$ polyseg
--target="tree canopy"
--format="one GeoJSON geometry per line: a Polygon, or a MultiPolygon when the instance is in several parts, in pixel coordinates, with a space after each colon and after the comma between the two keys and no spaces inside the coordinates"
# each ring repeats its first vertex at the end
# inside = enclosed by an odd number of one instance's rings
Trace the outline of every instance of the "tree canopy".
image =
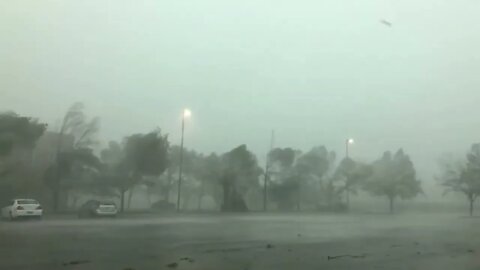
{"type": "Polygon", "coordinates": [[[372,176],[366,184],[365,189],[373,195],[381,196],[385,196],[389,199],[390,205],[390,212],[393,212],[394,208],[394,200],[398,197],[402,199],[408,199],[416,197],[420,193],[422,193],[421,182],[416,177],[416,172],[413,164],[408,156],[400,149],[393,155],[388,151],[378,160],[373,163],[372,168],[373,172],[372,176]]]}
{"type": "Polygon", "coordinates": [[[46,129],[47,125],[42,123],[39,123],[38,120],[27,117],[20,116],[14,113],[0,113],[0,156],[5,156],[10,154],[14,146],[19,146],[31,149],[35,146],[36,141],[41,137],[46,129]]]}
{"type": "Polygon", "coordinates": [[[480,144],[473,144],[466,156],[466,161],[458,163],[456,163],[450,160],[446,160],[441,164],[443,172],[440,179],[445,189],[446,193],[450,191],[462,193],[466,196],[470,206],[469,211],[470,215],[473,215],[474,203],[477,198],[480,194],[480,144]]]}

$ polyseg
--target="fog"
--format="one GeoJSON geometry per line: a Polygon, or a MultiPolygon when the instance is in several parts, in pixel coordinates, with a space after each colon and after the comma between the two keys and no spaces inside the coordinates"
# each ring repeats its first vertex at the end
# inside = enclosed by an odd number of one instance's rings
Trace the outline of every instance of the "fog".
{"type": "MultiPolygon", "coordinates": [[[[480,146],[479,90],[480,1],[415,0],[317,1],[267,0],[221,1],[125,0],[39,1],[0,1],[0,201],[16,207],[11,198],[35,198],[44,206],[47,220],[37,223],[0,223],[0,235],[13,244],[16,236],[24,234],[14,250],[21,250],[31,238],[34,247],[51,244],[45,251],[57,254],[53,257],[28,249],[38,264],[26,264],[13,255],[3,266],[13,269],[63,269],[59,261],[78,260],[82,245],[65,252],[71,259],[61,258],[61,239],[70,231],[80,243],[93,235],[118,243],[133,243],[132,238],[116,239],[127,231],[150,228],[154,234],[150,240],[143,231],[132,234],[143,239],[138,245],[161,250],[162,255],[138,252],[134,255],[162,261],[157,265],[143,262],[135,266],[116,261],[90,248],[85,269],[128,269],[160,267],[194,269],[227,266],[229,261],[243,269],[294,269],[299,256],[290,258],[288,253],[309,253],[303,266],[349,269],[355,259],[365,259],[362,268],[384,266],[397,270],[391,260],[410,260],[410,245],[420,238],[428,258],[412,260],[408,267],[439,267],[438,258],[452,256],[443,267],[478,266],[478,260],[466,256],[480,244],[467,241],[476,235],[477,220],[462,217],[475,214],[474,206],[480,191],[480,146]],[[119,220],[76,220],[71,217],[93,198],[119,206],[119,220]],[[316,256],[308,251],[324,244],[339,252],[323,254],[327,262],[315,263],[316,256]],[[247,264],[258,252],[280,251],[257,265],[247,264]],[[389,261],[386,250],[401,241],[402,250],[389,261]],[[242,250],[220,262],[216,253],[204,255],[213,249],[225,253],[242,250]],[[375,244],[370,251],[357,251],[364,243],[387,240],[385,246],[375,244]],[[348,263],[329,264],[330,256],[347,255],[348,263]],[[440,238],[450,230],[465,230],[465,234],[440,238]],[[222,248],[202,246],[222,241],[222,248]],[[297,242],[296,233],[311,235],[297,242]],[[173,214],[174,208],[195,213],[173,214]],[[191,255],[201,259],[198,265],[190,261],[191,255]],[[173,265],[178,256],[188,258],[173,265]],[[232,224],[230,232],[221,229],[232,224]],[[155,245],[154,241],[171,241],[155,245]]],[[[5,218],[14,219],[10,208],[1,212],[5,218]]],[[[126,251],[114,250],[115,257],[126,251]]]]}
{"type": "Polygon", "coordinates": [[[360,2],[316,1],[240,1],[208,1],[143,1],[134,4],[126,1],[17,1],[0,3],[1,57],[1,108],[43,119],[54,127],[69,106],[76,101],[84,102],[92,114],[101,117],[103,140],[119,139],[136,131],[146,131],[158,126],[168,133],[173,141],[180,139],[180,111],[185,107],[191,108],[195,115],[187,126],[187,145],[202,152],[225,151],[243,142],[263,157],[268,149],[270,129],[276,130],[276,144],[306,149],[319,143],[342,152],[344,138],[354,137],[357,143],[351,154],[365,160],[375,159],[386,149],[404,148],[415,160],[420,177],[429,182],[434,172],[436,160],[442,152],[464,153],[472,142],[476,142],[480,127],[475,108],[480,94],[476,89],[480,81],[475,71],[480,69],[476,49],[480,44],[476,15],[480,9],[479,4],[473,1],[364,1],[360,2]],[[392,28],[382,24],[381,20],[392,22],[392,28]]]}

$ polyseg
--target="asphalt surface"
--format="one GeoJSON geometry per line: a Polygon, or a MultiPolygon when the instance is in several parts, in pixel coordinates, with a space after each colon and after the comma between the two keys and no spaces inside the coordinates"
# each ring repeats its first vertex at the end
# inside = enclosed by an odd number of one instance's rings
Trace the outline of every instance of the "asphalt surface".
{"type": "Polygon", "coordinates": [[[0,222],[0,269],[50,270],[61,269],[113,269],[117,270],[166,269],[235,269],[242,270],[265,269],[420,269],[480,269],[480,219],[464,217],[459,214],[371,215],[277,214],[255,214],[219,215],[140,216],[111,219],[78,220],[74,218],[53,217],[38,221],[0,222]]]}

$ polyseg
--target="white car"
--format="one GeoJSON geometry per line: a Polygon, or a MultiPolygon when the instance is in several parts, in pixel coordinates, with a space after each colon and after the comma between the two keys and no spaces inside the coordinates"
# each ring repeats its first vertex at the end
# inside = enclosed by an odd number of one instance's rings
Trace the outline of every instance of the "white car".
{"type": "Polygon", "coordinates": [[[92,217],[116,217],[116,216],[118,212],[115,203],[108,201],[89,200],[91,201],[88,201],[79,208],[78,215],[79,218],[92,217]]]}
{"type": "Polygon", "coordinates": [[[8,218],[12,220],[21,217],[32,217],[41,218],[43,214],[43,209],[39,202],[33,199],[14,199],[9,202],[9,205],[3,207],[1,213],[3,218],[8,218]]]}

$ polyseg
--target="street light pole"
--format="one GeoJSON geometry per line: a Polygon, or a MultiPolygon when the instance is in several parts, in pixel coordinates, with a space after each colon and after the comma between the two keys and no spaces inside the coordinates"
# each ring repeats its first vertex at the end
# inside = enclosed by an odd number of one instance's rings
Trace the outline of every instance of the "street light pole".
{"type": "Polygon", "coordinates": [[[351,138],[347,139],[346,139],[345,143],[346,151],[346,157],[348,160],[349,156],[349,145],[354,143],[354,140],[351,138]]]}
{"type": "MultiPolygon", "coordinates": [[[[354,143],[354,140],[351,138],[347,139],[346,138],[345,144],[346,150],[346,154],[345,159],[346,157],[346,162],[348,162],[349,156],[349,145],[354,143]]],[[[349,195],[350,191],[348,187],[349,186],[345,186],[347,187],[345,191],[346,191],[346,197],[347,209],[349,206],[350,202],[349,195]]]]}
{"type": "Polygon", "coordinates": [[[177,201],[177,212],[181,211],[180,210],[181,190],[182,177],[183,167],[183,156],[184,136],[185,122],[185,118],[190,116],[191,112],[187,109],[185,109],[182,116],[181,138],[180,153],[179,172],[178,186],[177,201]]]}

